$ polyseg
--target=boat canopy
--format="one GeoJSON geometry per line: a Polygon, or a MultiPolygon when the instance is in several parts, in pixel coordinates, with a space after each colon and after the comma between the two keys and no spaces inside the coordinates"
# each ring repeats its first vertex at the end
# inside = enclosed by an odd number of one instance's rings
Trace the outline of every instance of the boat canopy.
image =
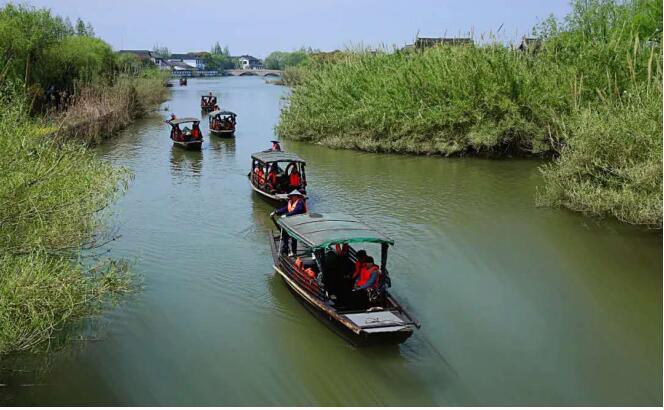
{"type": "Polygon", "coordinates": [[[217,110],[210,113],[209,115],[213,117],[218,115],[231,116],[236,116],[236,114],[232,112],[228,111],[221,110],[217,110]]]}
{"type": "Polygon", "coordinates": [[[377,243],[393,245],[395,241],[365,224],[354,217],[343,213],[329,213],[325,214],[309,213],[277,219],[278,224],[292,236],[314,250],[326,248],[332,245],[348,243],[377,243]]]}
{"type": "Polygon", "coordinates": [[[190,117],[183,117],[185,118],[181,118],[169,121],[171,125],[178,125],[184,123],[200,123],[201,120],[196,118],[190,117]]]}
{"type": "Polygon", "coordinates": [[[259,161],[264,163],[279,162],[292,162],[307,163],[301,158],[297,154],[280,151],[270,151],[266,152],[260,152],[252,154],[252,158],[259,161]]]}

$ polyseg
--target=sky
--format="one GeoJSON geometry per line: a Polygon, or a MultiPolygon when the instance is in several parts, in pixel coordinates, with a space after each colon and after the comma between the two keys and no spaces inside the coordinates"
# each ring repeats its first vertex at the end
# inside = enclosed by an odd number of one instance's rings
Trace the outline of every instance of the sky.
{"type": "Polygon", "coordinates": [[[73,22],[78,17],[92,24],[98,36],[108,42],[116,49],[152,49],[155,44],[168,47],[171,52],[209,51],[215,41],[228,46],[232,55],[250,54],[262,59],[274,50],[289,51],[305,46],[326,51],[356,46],[402,46],[411,42],[417,34],[423,37],[464,36],[472,32],[477,37],[484,33],[498,33],[499,39],[506,42],[517,42],[536,24],[551,14],[562,18],[570,9],[569,0],[366,0],[224,0],[202,1],[168,0],[24,0],[17,2],[51,9],[54,14],[69,17],[73,22]]]}

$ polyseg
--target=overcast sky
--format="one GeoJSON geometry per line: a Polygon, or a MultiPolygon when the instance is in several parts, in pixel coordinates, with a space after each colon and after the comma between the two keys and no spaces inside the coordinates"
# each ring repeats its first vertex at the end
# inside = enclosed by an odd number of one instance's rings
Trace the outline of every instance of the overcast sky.
{"type": "Polygon", "coordinates": [[[151,49],[157,43],[168,47],[171,52],[208,51],[215,40],[229,47],[232,55],[251,54],[262,59],[273,50],[291,50],[304,46],[329,51],[355,45],[403,45],[411,42],[418,32],[422,36],[452,36],[495,32],[501,27],[499,34],[502,41],[516,41],[529,32],[533,25],[551,14],[562,18],[569,9],[568,0],[415,0],[408,1],[386,0],[215,0],[211,1],[157,0],[28,0],[21,3],[50,8],[56,14],[69,17],[74,22],[77,16],[92,23],[98,36],[110,43],[116,49],[151,49]]]}

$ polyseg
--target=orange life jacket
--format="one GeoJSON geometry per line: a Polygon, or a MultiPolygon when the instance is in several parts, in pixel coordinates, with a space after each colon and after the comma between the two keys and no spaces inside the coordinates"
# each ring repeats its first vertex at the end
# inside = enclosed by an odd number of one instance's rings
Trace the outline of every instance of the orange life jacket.
{"type": "Polygon", "coordinates": [[[292,188],[293,187],[299,187],[301,182],[300,175],[298,171],[293,170],[290,175],[289,178],[289,182],[292,188]]]}
{"type": "Polygon", "coordinates": [[[296,257],[295,265],[296,269],[302,272],[312,279],[316,277],[316,274],[314,270],[310,268],[304,268],[304,264],[300,257],[296,257]]]}
{"type": "Polygon", "coordinates": [[[356,260],[355,263],[355,268],[352,276],[353,278],[357,277],[360,273],[363,267],[363,263],[359,261],[356,260]]]}
{"type": "Polygon", "coordinates": [[[373,286],[374,289],[378,288],[380,281],[380,271],[378,266],[374,264],[368,267],[365,267],[360,270],[360,278],[356,284],[358,287],[362,286],[368,282],[373,272],[376,271],[378,272],[378,277],[373,286]]]}
{"type": "Polygon", "coordinates": [[[276,185],[277,181],[277,176],[276,172],[272,171],[271,170],[268,174],[268,179],[267,177],[268,183],[269,183],[273,185],[273,186],[276,185]]]}
{"type": "Polygon", "coordinates": [[[308,277],[312,279],[316,277],[316,273],[310,268],[308,268],[304,270],[304,272],[308,277]]]}
{"type": "Polygon", "coordinates": [[[304,204],[305,213],[306,212],[308,212],[308,208],[305,200],[303,199],[305,198],[298,197],[297,198],[293,200],[289,200],[287,205],[287,209],[289,213],[293,211],[296,208],[299,201],[305,201],[304,204]]]}
{"type": "Polygon", "coordinates": [[[259,169],[255,172],[257,180],[260,185],[262,185],[265,183],[264,172],[262,169],[263,168],[257,168],[259,169]]]}

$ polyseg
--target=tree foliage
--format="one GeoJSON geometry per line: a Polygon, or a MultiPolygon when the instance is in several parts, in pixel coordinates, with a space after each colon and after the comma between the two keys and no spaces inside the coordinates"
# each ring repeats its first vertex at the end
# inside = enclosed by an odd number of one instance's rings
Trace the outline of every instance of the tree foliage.
{"type": "Polygon", "coordinates": [[[265,68],[279,70],[283,70],[289,67],[296,67],[306,63],[309,61],[309,56],[315,51],[310,48],[308,49],[303,48],[291,52],[275,51],[267,56],[264,62],[265,68]]]}

